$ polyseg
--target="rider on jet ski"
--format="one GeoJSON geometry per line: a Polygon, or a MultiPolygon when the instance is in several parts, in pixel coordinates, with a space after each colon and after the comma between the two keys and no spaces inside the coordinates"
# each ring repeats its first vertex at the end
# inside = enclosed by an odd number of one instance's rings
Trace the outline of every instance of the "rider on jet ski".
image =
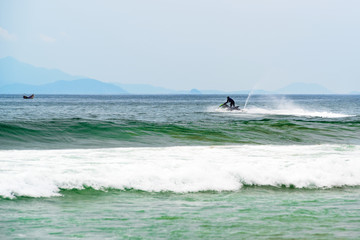
{"type": "Polygon", "coordinates": [[[227,95],[227,100],[224,104],[230,103],[230,108],[235,108],[235,101],[231,98],[228,96],[227,95]]]}
{"type": "Polygon", "coordinates": [[[227,101],[219,106],[219,107],[229,110],[242,110],[238,107],[240,106],[235,106],[235,101],[231,98],[228,96],[227,99],[227,101]],[[230,106],[227,105],[227,103],[230,103],[230,106]]]}

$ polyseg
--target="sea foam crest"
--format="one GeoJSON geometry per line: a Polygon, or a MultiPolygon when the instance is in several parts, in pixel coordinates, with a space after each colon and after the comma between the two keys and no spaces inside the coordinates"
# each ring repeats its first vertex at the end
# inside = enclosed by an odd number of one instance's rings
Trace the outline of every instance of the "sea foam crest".
{"type": "MultiPolygon", "coordinates": [[[[274,115],[289,116],[308,117],[331,118],[341,118],[352,117],[356,115],[353,115],[340,113],[336,113],[328,111],[309,110],[307,109],[296,106],[297,107],[292,107],[284,108],[286,107],[269,108],[252,106],[242,110],[240,111],[231,111],[224,109],[220,108],[216,108],[215,111],[218,112],[230,113],[236,115],[234,114],[239,114],[242,116],[246,116],[251,115],[249,116],[258,115],[274,115]]],[[[209,110],[212,111],[214,110],[209,110]]]]}
{"type": "Polygon", "coordinates": [[[155,191],[192,192],[212,190],[217,191],[235,191],[241,189],[244,184],[264,186],[293,186],[297,188],[325,188],[360,185],[360,146],[326,145],[296,146],[221,146],[146,148],[120,148],[76,150],[16,150],[0,151],[0,196],[10,198],[18,196],[44,197],[59,196],[61,189],[81,189],[88,187],[101,190],[106,188],[125,189],[136,189],[146,191],[155,191]]]}
{"type": "Polygon", "coordinates": [[[217,112],[230,112],[233,114],[241,114],[242,116],[253,115],[275,115],[288,116],[309,117],[332,118],[343,118],[356,116],[350,114],[338,113],[326,110],[320,109],[315,109],[300,105],[294,102],[293,100],[285,98],[279,98],[272,96],[271,98],[269,95],[267,104],[263,106],[251,105],[244,108],[241,106],[239,107],[243,109],[240,111],[230,111],[226,109],[220,108],[215,108],[217,112]]]}
{"type": "Polygon", "coordinates": [[[270,109],[254,107],[251,107],[247,109],[246,108],[245,113],[249,114],[274,115],[293,116],[306,117],[310,117],[331,118],[340,118],[351,117],[355,115],[350,115],[346,114],[329,112],[327,111],[323,111],[309,110],[298,107],[288,108],[280,108],[270,109]]]}

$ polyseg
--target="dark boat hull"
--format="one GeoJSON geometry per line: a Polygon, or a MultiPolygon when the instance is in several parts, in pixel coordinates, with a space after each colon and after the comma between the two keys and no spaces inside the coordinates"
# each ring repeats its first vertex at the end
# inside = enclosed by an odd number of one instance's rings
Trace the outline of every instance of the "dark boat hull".
{"type": "Polygon", "coordinates": [[[34,94],[33,94],[29,96],[23,96],[23,99],[33,99],[34,98],[34,94]]]}

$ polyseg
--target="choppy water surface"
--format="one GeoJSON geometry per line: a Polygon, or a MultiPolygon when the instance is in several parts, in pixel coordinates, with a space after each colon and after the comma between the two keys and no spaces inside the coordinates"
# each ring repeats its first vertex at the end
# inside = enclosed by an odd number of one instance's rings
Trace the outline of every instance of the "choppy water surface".
{"type": "MultiPolygon", "coordinates": [[[[0,117],[0,149],[98,148],[107,147],[169,146],[190,145],[275,144],[287,145],[292,144],[321,144],[326,143],[359,144],[360,120],[360,96],[252,96],[244,112],[229,112],[218,109],[219,104],[226,100],[225,96],[209,96],[172,95],[168,96],[39,96],[32,100],[24,100],[17,96],[2,96],[0,105],[2,113],[0,117]]],[[[233,96],[242,109],[247,95],[233,96]]]]}
{"type": "MultiPolygon", "coordinates": [[[[226,100],[226,96],[212,95],[126,96],[67,96],[41,95],[32,100],[24,100],[14,95],[0,95],[0,212],[3,217],[0,224],[4,230],[0,234],[8,238],[112,238],[145,239],[167,238],[176,239],[241,239],[258,238],[291,239],[295,238],[316,239],[358,239],[360,235],[360,191],[360,96],[318,96],[314,95],[284,96],[251,96],[244,111],[239,112],[219,110],[218,106],[226,100]]],[[[233,96],[241,109],[246,101],[246,95],[233,96]]]]}

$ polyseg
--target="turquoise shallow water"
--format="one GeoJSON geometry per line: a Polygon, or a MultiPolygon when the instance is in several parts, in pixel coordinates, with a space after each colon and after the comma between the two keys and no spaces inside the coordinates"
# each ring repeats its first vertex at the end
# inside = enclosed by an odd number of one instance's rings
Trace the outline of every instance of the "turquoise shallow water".
{"type": "MultiPolygon", "coordinates": [[[[245,112],[229,112],[217,108],[227,96],[212,95],[126,96],[70,96],[41,95],[32,100],[24,100],[18,95],[0,95],[0,239],[252,239],[360,239],[360,96],[329,96],[306,95],[286,96],[251,96],[245,112]]],[[[241,108],[245,102],[246,95],[232,96],[241,108]]]]}
{"type": "Polygon", "coordinates": [[[134,191],[122,191],[112,190],[104,192],[89,189],[80,191],[75,190],[62,192],[63,197],[43,198],[21,198],[14,200],[2,200],[1,205],[2,218],[0,223],[3,227],[1,238],[50,239],[72,239],[81,238],[90,239],[107,238],[130,239],[358,239],[360,232],[360,188],[343,188],[327,190],[305,190],[247,187],[240,191],[232,192],[207,192],[180,194],[170,193],[154,193],[134,191]]]}

